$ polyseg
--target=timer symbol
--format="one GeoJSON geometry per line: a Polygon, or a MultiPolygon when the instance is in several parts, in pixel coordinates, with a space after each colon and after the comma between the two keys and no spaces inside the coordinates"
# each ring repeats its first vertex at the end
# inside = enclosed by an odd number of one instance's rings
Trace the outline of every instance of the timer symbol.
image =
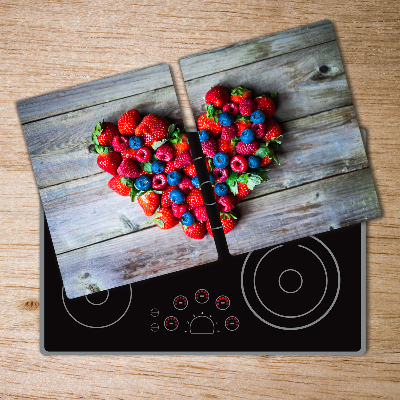
{"type": "Polygon", "coordinates": [[[195,294],[195,298],[198,303],[202,304],[206,303],[209,299],[209,294],[207,290],[203,289],[198,289],[195,294]]]}
{"type": "Polygon", "coordinates": [[[180,295],[176,297],[173,302],[174,307],[178,310],[183,310],[187,307],[188,303],[188,301],[186,297],[182,295],[180,295]]]}

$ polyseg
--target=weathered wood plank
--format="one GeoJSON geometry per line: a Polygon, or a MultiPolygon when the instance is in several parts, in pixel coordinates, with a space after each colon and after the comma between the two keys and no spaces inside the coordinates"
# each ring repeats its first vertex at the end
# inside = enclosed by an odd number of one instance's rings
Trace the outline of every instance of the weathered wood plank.
{"type": "Polygon", "coordinates": [[[94,285],[103,290],[162,275],[214,261],[218,258],[213,238],[209,234],[202,240],[191,239],[184,235],[181,225],[168,230],[162,230],[157,227],[146,229],[136,233],[126,235],[80,249],[59,255],[58,260],[68,298],[78,297],[90,293],[89,285],[94,285]]]}
{"type": "Polygon", "coordinates": [[[168,64],[159,64],[154,66],[113,76],[66,89],[19,101],[17,105],[19,115],[22,124],[44,118],[76,110],[126,97],[173,85],[168,64]]]}
{"type": "MultiPolygon", "coordinates": [[[[271,180],[256,187],[249,197],[254,197],[299,185],[367,166],[367,161],[355,116],[354,108],[350,106],[293,121],[283,124],[284,140],[279,154],[281,166],[273,165],[269,175],[271,180]]],[[[41,196],[57,254],[142,229],[150,219],[144,215],[137,203],[131,203],[129,198],[119,196],[106,186],[110,176],[107,172],[91,176],[40,190],[41,196]]]]}
{"type": "Polygon", "coordinates": [[[342,173],[356,170],[369,166],[353,106],[349,106],[321,113],[282,124],[283,140],[278,155],[280,166],[273,161],[269,166],[272,170],[267,172],[270,180],[257,186],[246,199],[274,192],[342,173]]]}
{"type": "MultiPolygon", "coordinates": [[[[254,91],[257,95],[266,92],[278,91],[276,118],[281,122],[295,119],[327,110],[352,104],[351,96],[336,42],[330,42],[242,66],[185,82],[193,114],[196,120],[205,110],[204,96],[211,86],[223,84],[230,88],[243,85],[254,91]],[[318,68],[323,65],[329,66],[329,72],[321,73],[318,68]]],[[[203,64],[199,61],[200,66],[203,64]]]]}
{"type": "Polygon", "coordinates": [[[189,56],[181,59],[180,63],[185,81],[211,74],[239,66],[269,58],[319,44],[334,40],[335,38],[333,27],[330,21],[325,20],[320,22],[281,32],[239,43],[229,46],[189,56]]]}
{"type": "Polygon", "coordinates": [[[146,216],[137,202],[132,203],[129,197],[119,196],[107,186],[111,175],[106,172],[43,189],[40,193],[56,254],[62,253],[121,235],[137,231],[150,226],[151,218],[146,216]]]}
{"type": "Polygon", "coordinates": [[[64,182],[98,173],[100,170],[96,162],[96,156],[88,151],[88,147],[91,143],[90,136],[96,124],[103,119],[107,121],[116,123],[119,117],[123,112],[136,107],[143,115],[153,113],[166,116],[172,121],[182,124],[180,111],[174,87],[168,87],[102,104],[76,111],[48,118],[23,125],[24,133],[37,183],[40,188],[64,182]]]}
{"type": "Polygon", "coordinates": [[[231,254],[235,255],[327,231],[371,219],[379,217],[381,213],[371,174],[369,168],[363,169],[268,195],[242,202],[237,205],[239,221],[235,229],[228,233],[226,237],[229,248],[231,254]]]}

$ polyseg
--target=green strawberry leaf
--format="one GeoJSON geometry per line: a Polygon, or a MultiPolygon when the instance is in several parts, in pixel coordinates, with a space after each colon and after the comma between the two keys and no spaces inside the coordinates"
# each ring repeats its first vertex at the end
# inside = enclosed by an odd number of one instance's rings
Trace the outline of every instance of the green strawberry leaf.
{"type": "Polygon", "coordinates": [[[102,126],[104,122],[104,120],[102,120],[96,125],[94,130],[91,136],[91,139],[94,144],[99,146],[99,144],[97,136],[101,134],[102,130],[102,126]]]}
{"type": "Polygon", "coordinates": [[[243,95],[244,92],[249,91],[249,92],[251,91],[243,86],[238,86],[238,87],[232,90],[231,93],[235,95],[243,95]]]}
{"type": "Polygon", "coordinates": [[[272,99],[274,100],[277,96],[278,93],[276,92],[271,92],[273,93],[269,93],[268,96],[272,99]]]}
{"type": "Polygon", "coordinates": [[[208,104],[206,107],[206,112],[207,110],[206,117],[207,118],[213,118],[215,109],[215,106],[212,104],[208,104]]]}
{"type": "Polygon", "coordinates": [[[137,197],[143,196],[144,194],[148,192],[149,191],[138,191],[137,193],[137,197]]]}
{"type": "Polygon", "coordinates": [[[163,145],[166,141],[167,143],[167,139],[162,139],[162,140],[154,142],[151,146],[155,152],[161,145],[163,145]]]}
{"type": "Polygon", "coordinates": [[[210,169],[209,171],[211,174],[212,170],[213,172],[214,166],[212,159],[210,159],[212,158],[208,159],[208,164],[210,169]]]}
{"type": "Polygon", "coordinates": [[[234,137],[231,141],[236,147],[236,144],[240,141],[241,141],[240,137],[236,137],[238,136],[234,137]]]}
{"type": "Polygon", "coordinates": [[[157,218],[156,217],[155,222],[160,228],[163,228],[164,226],[164,222],[161,220],[157,218]]]}
{"type": "Polygon", "coordinates": [[[130,191],[129,195],[131,199],[131,202],[134,202],[136,198],[137,193],[138,195],[138,190],[134,187],[132,187],[130,191]]]}
{"type": "Polygon", "coordinates": [[[214,113],[214,122],[217,123],[218,123],[219,117],[219,116],[222,112],[222,110],[216,110],[214,113]]]}
{"type": "Polygon", "coordinates": [[[238,177],[238,182],[240,182],[246,184],[247,184],[248,179],[249,175],[248,173],[244,174],[245,173],[241,174],[239,178],[238,177]]]}
{"type": "Polygon", "coordinates": [[[235,119],[235,121],[244,121],[246,123],[251,122],[251,121],[250,117],[245,117],[239,114],[238,114],[235,119]]]}
{"type": "Polygon", "coordinates": [[[239,174],[233,171],[231,173],[226,181],[226,183],[229,187],[232,193],[235,195],[238,193],[238,187],[237,183],[239,176],[239,174]]]}
{"type": "Polygon", "coordinates": [[[149,162],[145,162],[144,164],[143,162],[143,170],[148,173],[152,173],[151,164],[153,163],[149,162]]]}
{"type": "Polygon", "coordinates": [[[269,151],[268,147],[261,147],[256,151],[255,156],[260,157],[262,159],[268,155],[269,155],[270,149],[269,151]]]}
{"type": "Polygon", "coordinates": [[[157,190],[153,190],[154,193],[155,191],[155,193],[160,195],[163,194],[163,191],[157,190]]]}
{"type": "Polygon", "coordinates": [[[175,130],[176,124],[170,124],[168,130],[168,137],[172,135],[173,134],[175,130]]]}
{"type": "Polygon", "coordinates": [[[95,149],[90,151],[95,154],[108,154],[114,151],[113,150],[111,147],[107,147],[98,145],[95,145],[95,149]]]}
{"type": "Polygon", "coordinates": [[[232,186],[229,186],[230,190],[234,196],[235,195],[238,194],[239,191],[237,182],[235,182],[236,183],[232,186]]]}
{"type": "Polygon", "coordinates": [[[231,212],[220,212],[220,218],[223,219],[237,219],[237,217],[231,212]]]}
{"type": "Polygon", "coordinates": [[[135,181],[135,179],[128,177],[123,177],[118,180],[125,185],[125,186],[133,188],[135,181]]]}
{"type": "Polygon", "coordinates": [[[254,190],[255,186],[256,186],[264,181],[264,180],[261,176],[252,174],[250,174],[247,181],[247,186],[250,190],[254,190]]]}
{"type": "Polygon", "coordinates": [[[271,141],[273,143],[281,144],[281,141],[283,137],[283,135],[280,135],[280,136],[272,138],[271,141]]]}

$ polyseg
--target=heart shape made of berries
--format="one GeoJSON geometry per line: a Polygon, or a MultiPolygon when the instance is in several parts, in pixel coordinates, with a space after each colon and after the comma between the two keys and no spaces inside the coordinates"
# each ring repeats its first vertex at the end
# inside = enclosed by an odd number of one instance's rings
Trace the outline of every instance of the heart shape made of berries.
{"type": "MultiPolygon", "coordinates": [[[[100,168],[113,175],[107,185],[119,195],[130,197],[132,201],[137,201],[147,216],[152,216],[155,224],[162,229],[169,229],[180,223],[185,234],[190,238],[203,239],[207,231],[212,235],[211,229],[185,130],[157,115],[149,114],[143,117],[138,110],[133,109],[122,114],[118,120],[118,126],[110,122],[101,121],[97,124],[91,137],[94,146],[93,153],[97,154],[97,163],[100,168]]],[[[220,212],[223,229],[226,234],[238,223],[233,210],[236,204],[253,190],[255,186],[268,179],[265,167],[274,159],[278,162],[275,153],[279,146],[281,137],[279,125],[270,118],[275,110],[273,99],[274,95],[264,95],[253,100],[249,90],[241,86],[229,92],[227,88],[220,85],[212,88],[206,93],[207,112],[198,118],[199,136],[210,174],[210,180],[214,188],[214,193],[220,212]]]]}

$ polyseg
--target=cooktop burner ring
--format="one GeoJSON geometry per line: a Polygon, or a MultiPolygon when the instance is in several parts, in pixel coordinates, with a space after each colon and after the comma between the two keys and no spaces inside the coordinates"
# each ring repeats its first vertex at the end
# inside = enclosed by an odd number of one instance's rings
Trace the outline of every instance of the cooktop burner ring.
{"type": "MultiPolygon", "coordinates": [[[[132,296],[133,296],[131,284],[125,286],[129,288],[129,298],[128,303],[126,307],[118,318],[112,322],[101,325],[95,326],[97,325],[90,325],[83,322],[77,319],[69,309],[67,306],[64,294],[65,290],[63,285],[61,292],[63,305],[68,314],[74,321],[83,326],[87,328],[99,329],[103,328],[107,328],[117,323],[125,316],[129,309],[132,301],[132,296]]],[[[90,306],[104,306],[110,298],[109,290],[105,300],[99,303],[90,302],[86,295],[82,299],[85,298],[87,302],[90,306]]],[[[75,299],[72,301],[80,301],[81,299],[75,299]]]]}
{"type": "MultiPolygon", "coordinates": [[[[308,311],[295,315],[286,315],[275,311],[268,307],[262,299],[257,289],[257,273],[264,259],[274,251],[286,245],[280,245],[268,250],[256,263],[248,261],[254,252],[249,253],[244,261],[241,273],[241,288],[244,300],[251,311],[256,317],[266,324],[278,329],[287,330],[297,330],[307,328],[321,321],[331,310],[335,304],[339,294],[340,288],[340,272],[338,263],[331,250],[318,238],[311,236],[310,238],[323,247],[330,257],[328,268],[330,271],[328,272],[327,268],[321,257],[314,251],[308,247],[298,244],[295,248],[300,248],[308,251],[312,256],[318,260],[318,264],[322,266],[325,278],[325,286],[322,295],[314,306],[308,311]],[[270,317],[275,317],[274,323],[264,316],[266,310],[270,317]],[[336,275],[335,279],[328,279],[329,274],[336,275]],[[314,310],[319,314],[312,321],[314,310]],[[328,282],[329,284],[329,296],[325,298],[328,291],[328,282]],[[298,326],[289,326],[296,323],[299,320],[298,326]],[[285,321],[292,320],[293,322],[285,324],[285,321]],[[249,273],[252,281],[249,287],[250,280],[249,273]],[[316,309],[321,306],[321,311],[316,309]],[[321,303],[325,304],[322,309],[321,303]],[[323,310],[324,312],[320,315],[323,310]]],[[[298,292],[303,286],[304,279],[302,275],[296,268],[285,268],[277,279],[277,286],[279,285],[281,291],[289,296],[298,292]],[[292,271],[300,276],[300,284],[297,289],[292,291],[284,290],[280,281],[283,274],[288,271],[292,271]]]]}

